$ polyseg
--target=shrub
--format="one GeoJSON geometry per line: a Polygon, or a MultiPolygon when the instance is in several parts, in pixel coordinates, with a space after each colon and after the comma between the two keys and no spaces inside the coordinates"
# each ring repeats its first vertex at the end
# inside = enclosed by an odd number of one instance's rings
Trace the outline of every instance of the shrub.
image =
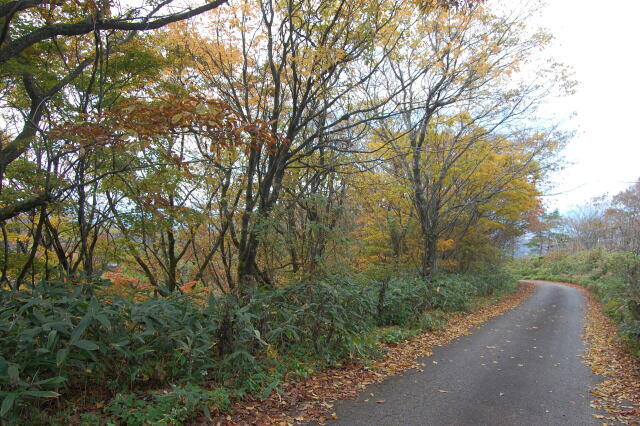
{"type": "Polygon", "coordinates": [[[114,398],[106,409],[107,413],[111,414],[118,422],[129,425],[178,425],[189,419],[194,417],[201,413],[210,418],[212,409],[225,409],[230,405],[229,392],[224,389],[208,390],[192,384],[188,384],[183,387],[173,386],[168,390],[153,392],[142,397],[132,394],[119,394],[114,398]]]}
{"type": "Polygon", "coordinates": [[[467,311],[471,308],[470,304],[472,296],[476,295],[476,288],[471,284],[471,280],[467,277],[459,275],[445,275],[437,278],[432,284],[432,290],[431,307],[437,309],[441,309],[445,311],[467,311]]]}
{"type": "MultiPolygon", "coordinates": [[[[211,296],[206,300],[187,295],[132,300],[109,293],[109,281],[75,282],[69,280],[43,281],[19,293],[0,289],[0,415],[3,422],[18,423],[20,419],[46,416],[30,409],[44,406],[46,401],[84,389],[98,389],[102,399],[118,394],[106,410],[125,424],[137,424],[145,419],[154,423],[173,424],[185,420],[188,413],[214,406],[224,408],[230,396],[237,397],[249,392],[266,397],[283,382],[288,371],[302,377],[317,368],[339,364],[345,359],[374,357],[382,353],[376,342],[397,343],[421,331],[444,326],[442,311],[469,310],[472,295],[500,288],[482,281],[487,277],[441,276],[429,281],[404,276],[380,283],[372,283],[360,277],[327,277],[293,283],[285,287],[255,288],[241,299],[230,295],[211,296]],[[134,392],[138,389],[161,388],[171,385],[170,393],[150,393],[143,402],[134,392]],[[375,333],[375,325],[395,326],[382,333],[375,333]],[[221,389],[222,384],[234,391],[210,391],[206,388],[221,389]]],[[[89,423],[93,415],[88,413],[82,418],[89,423]]]]}
{"type": "Polygon", "coordinates": [[[378,308],[377,317],[379,325],[392,326],[409,326],[415,324],[420,315],[428,306],[430,295],[430,286],[426,281],[418,279],[396,279],[387,283],[378,283],[378,297],[383,299],[378,300],[378,308]]]}
{"type": "Polygon", "coordinates": [[[113,391],[131,389],[137,382],[150,381],[160,382],[188,380],[215,366],[211,359],[210,350],[215,344],[213,338],[217,323],[186,298],[178,296],[135,303],[118,297],[96,296],[92,286],[81,286],[71,289],[68,284],[61,282],[41,282],[29,292],[3,292],[0,304],[0,344],[2,348],[0,359],[0,389],[3,400],[1,414],[6,416],[12,408],[33,399],[53,398],[76,385],[108,381],[113,391]]]}

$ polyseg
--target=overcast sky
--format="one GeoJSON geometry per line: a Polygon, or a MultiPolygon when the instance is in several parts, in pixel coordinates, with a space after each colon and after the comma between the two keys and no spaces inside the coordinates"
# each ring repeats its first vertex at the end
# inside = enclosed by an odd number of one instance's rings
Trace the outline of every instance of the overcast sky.
{"type": "Polygon", "coordinates": [[[625,0],[612,3],[590,0],[549,0],[540,21],[556,37],[551,54],[560,61],[573,67],[579,84],[576,95],[569,98],[552,100],[548,107],[559,119],[563,119],[565,129],[576,129],[576,134],[563,153],[570,164],[564,170],[552,176],[555,186],[549,192],[557,195],[544,197],[546,207],[565,211],[603,193],[615,194],[640,178],[640,61],[639,57],[640,33],[637,21],[640,16],[640,0],[625,0]],[[573,112],[577,114],[572,120],[565,119],[573,112]]]}

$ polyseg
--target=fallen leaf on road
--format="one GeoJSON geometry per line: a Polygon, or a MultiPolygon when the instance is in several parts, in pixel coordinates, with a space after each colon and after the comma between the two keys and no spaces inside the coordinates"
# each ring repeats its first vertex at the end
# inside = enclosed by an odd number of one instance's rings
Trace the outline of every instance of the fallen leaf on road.
{"type": "Polygon", "coordinates": [[[381,404],[385,403],[387,401],[383,400],[379,400],[377,401],[376,402],[376,403],[381,404]]]}
{"type": "Polygon", "coordinates": [[[616,324],[603,312],[601,304],[596,300],[595,296],[580,286],[565,284],[581,290],[587,299],[588,307],[585,326],[583,330],[583,338],[588,347],[583,357],[585,363],[589,365],[594,373],[606,377],[603,381],[589,391],[595,398],[591,403],[591,407],[597,410],[605,411],[612,416],[594,415],[597,419],[609,419],[619,423],[636,425],[640,424],[640,359],[632,357],[626,349],[624,343],[619,339],[616,324]]]}
{"type": "MultiPolygon", "coordinates": [[[[249,395],[231,405],[229,413],[217,412],[206,424],[236,425],[289,424],[314,421],[323,424],[331,419],[332,407],[328,402],[344,399],[352,399],[365,390],[368,385],[381,382],[388,377],[420,366],[418,359],[431,356],[434,347],[446,345],[458,337],[465,335],[480,324],[517,306],[527,297],[535,291],[535,285],[524,283],[516,293],[507,296],[495,304],[484,307],[472,313],[457,313],[449,315],[446,328],[422,333],[402,344],[396,345],[385,345],[386,355],[372,364],[365,365],[359,361],[347,362],[339,367],[322,370],[301,381],[288,380],[279,392],[274,392],[264,400],[249,395]],[[253,410],[246,409],[251,406],[253,410]]],[[[376,403],[383,404],[385,400],[380,399],[376,403]]],[[[445,394],[449,391],[439,390],[445,394]]],[[[375,393],[368,393],[373,397],[375,393]]]]}
{"type": "Polygon", "coordinates": [[[448,393],[448,391],[446,390],[439,389],[438,392],[444,393],[448,393]]]}

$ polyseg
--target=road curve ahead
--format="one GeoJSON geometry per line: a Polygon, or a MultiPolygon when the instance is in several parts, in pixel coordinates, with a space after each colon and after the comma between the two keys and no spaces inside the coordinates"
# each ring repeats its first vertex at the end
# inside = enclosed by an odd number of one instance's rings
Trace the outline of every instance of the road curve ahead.
{"type": "Polygon", "coordinates": [[[471,335],[461,337],[445,347],[436,348],[432,356],[422,360],[425,366],[423,373],[413,370],[390,378],[379,384],[370,386],[357,400],[336,402],[335,409],[338,419],[328,424],[335,425],[581,425],[600,424],[591,416],[594,412],[589,405],[588,389],[600,380],[578,357],[584,350],[581,333],[586,305],[580,292],[573,288],[550,282],[535,281],[538,290],[518,307],[486,323],[471,335]]]}

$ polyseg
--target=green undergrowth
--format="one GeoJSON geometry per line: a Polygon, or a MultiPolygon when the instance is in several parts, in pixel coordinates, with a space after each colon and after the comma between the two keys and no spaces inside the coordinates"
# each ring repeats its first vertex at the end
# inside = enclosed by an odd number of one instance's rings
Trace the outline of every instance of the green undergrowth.
{"type": "Polygon", "coordinates": [[[512,263],[508,269],[519,279],[536,279],[571,283],[581,285],[591,291],[601,303],[606,314],[612,318],[618,325],[621,337],[626,342],[631,353],[640,358],[640,258],[632,253],[618,252],[608,252],[598,249],[572,254],[560,252],[518,260],[512,263]]]}
{"type": "Polygon", "coordinates": [[[350,362],[365,362],[385,355],[381,344],[398,344],[424,331],[444,327],[450,312],[469,311],[515,289],[515,281],[504,273],[490,271],[472,276],[446,275],[427,281],[409,277],[379,281],[364,275],[343,277],[333,276],[295,283],[281,288],[255,289],[241,299],[227,295],[212,296],[205,300],[183,295],[135,301],[109,294],[109,282],[74,283],[70,280],[42,282],[22,292],[1,291],[0,297],[0,415],[3,423],[24,424],[179,424],[199,416],[209,417],[215,411],[224,412],[234,400],[248,394],[266,398],[271,392],[280,390],[285,381],[304,379],[322,369],[350,362]]]}

